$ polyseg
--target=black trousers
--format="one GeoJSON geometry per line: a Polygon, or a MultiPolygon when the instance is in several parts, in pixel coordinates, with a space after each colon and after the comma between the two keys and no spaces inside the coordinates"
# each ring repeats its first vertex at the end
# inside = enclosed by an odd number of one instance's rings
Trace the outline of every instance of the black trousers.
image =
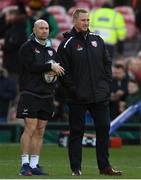
{"type": "Polygon", "coordinates": [[[109,104],[106,100],[106,102],[102,102],[98,103],[78,105],[79,104],[68,104],[69,108],[69,114],[70,132],[68,149],[69,153],[70,164],[72,171],[79,169],[81,170],[82,152],[82,139],[84,134],[85,126],[85,114],[88,109],[92,117],[93,117],[95,126],[96,134],[96,153],[98,168],[101,169],[111,166],[108,160],[109,155],[108,151],[109,147],[109,131],[110,127],[109,108],[109,104]]]}

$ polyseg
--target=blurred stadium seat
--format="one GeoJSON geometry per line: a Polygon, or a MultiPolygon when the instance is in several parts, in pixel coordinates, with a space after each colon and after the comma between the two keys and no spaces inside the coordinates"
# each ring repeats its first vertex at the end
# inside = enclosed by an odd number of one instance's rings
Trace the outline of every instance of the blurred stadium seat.
{"type": "Polygon", "coordinates": [[[5,7],[4,7],[1,12],[3,13],[3,14],[12,10],[18,10],[18,6],[16,5],[9,5],[5,7]]]}
{"type": "Polygon", "coordinates": [[[64,32],[70,30],[72,26],[72,22],[70,16],[66,14],[64,16],[60,15],[55,15],[56,21],[57,19],[58,25],[59,27],[61,32],[64,32]]]}
{"type": "Polygon", "coordinates": [[[74,6],[70,8],[67,13],[68,13],[69,16],[72,16],[73,13],[77,7],[75,6],[74,6]]]}
{"type": "Polygon", "coordinates": [[[1,10],[6,7],[11,5],[12,3],[13,5],[12,0],[1,0],[0,3],[0,10],[1,10]]]}
{"type": "Polygon", "coordinates": [[[63,6],[55,5],[53,6],[51,6],[47,7],[47,11],[53,15],[54,15],[54,16],[59,14],[63,15],[66,14],[66,11],[64,7],[63,6]]]}
{"type": "Polygon", "coordinates": [[[63,33],[69,30],[70,30],[71,26],[71,24],[66,24],[65,20],[64,22],[58,23],[59,28],[61,33],[63,33]]]}
{"type": "Polygon", "coordinates": [[[90,10],[93,6],[94,3],[93,0],[87,0],[83,1],[81,0],[77,0],[76,2],[76,6],[79,7],[84,8],[90,10]]]}
{"type": "Polygon", "coordinates": [[[46,8],[51,0],[42,0],[42,1],[45,7],[46,5],[46,8]]]}
{"type": "Polygon", "coordinates": [[[52,46],[56,51],[60,43],[60,40],[58,39],[51,39],[52,46]]]}
{"type": "MultiPolygon", "coordinates": [[[[64,7],[60,6],[51,6],[47,8],[47,11],[53,15],[54,15],[55,19],[56,18],[60,31],[60,33],[62,33],[66,31],[70,30],[70,29],[72,26],[72,22],[70,17],[67,13],[64,7]]],[[[63,37],[59,38],[59,39],[63,39],[61,38],[63,37]]]]}
{"type": "Polygon", "coordinates": [[[127,33],[127,38],[125,39],[129,40],[133,39],[137,34],[137,29],[135,23],[135,16],[132,8],[128,6],[119,6],[115,8],[115,9],[123,15],[125,19],[125,24],[126,22],[128,32],[127,33]]]}

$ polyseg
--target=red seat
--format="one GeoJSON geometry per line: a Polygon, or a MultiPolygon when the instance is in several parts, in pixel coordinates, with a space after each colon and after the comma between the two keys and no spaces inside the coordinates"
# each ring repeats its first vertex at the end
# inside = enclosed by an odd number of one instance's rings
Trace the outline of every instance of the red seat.
{"type": "Polygon", "coordinates": [[[51,40],[52,46],[56,51],[60,43],[60,40],[55,38],[56,39],[53,39],[51,40]]]}
{"type": "Polygon", "coordinates": [[[94,3],[93,0],[87,0],[83,1],[81,0],[77,0],[76,2],[76,6],[79,7],[80,7],[90,10],[93,6],[94,3]]]}
{"type": "Polygon", "coordinates": [[[58,24],[58,26],[60,30],[60,32],[64,32],[70,30],[72,27],[72,21],[70,17],[71,16],[66,15],[68,14],[63,15],[59,14],[57,14],[53,16],[55,17],[58,24]]]}
{"type": "Polygon", "coordinates": [[[70,30],[71,29],[71,25],[67,24],[63,22],[58,24],[59,28],[62,33],[70,30]]]}
{"type": "Polygon", "coordinates": [[[125,20],[126,21],[135,22],[135,16],[132,8],[127,6],[119,6],[114,9],[116,10],[122,14],[124,16],[125,20]]]}
{"type": "Polygon", "coordinates": [[[115,8],[118,12],[120,12],[124,17],[128,32],[127,33],[127,38],[125,38],[129,40],[134,38],[137,34],[137,29],[135,23],[135,16],[132,8],[127,6],[119,6],[115,8]]]}
{"type": "Polygon", "coordinates": [[[71,20],[70,15],[69,17],[66,13],[65,16],[62,16],[61,14],[57,14],[53,16],[56,18],[56,19],[58,23],[66,22],[64,23],[69,24],[71,23],[71,20]]]}
{"type": "Polygon", "coordinates": [[[53,5],[55,6],[51,6],[47,8],[47,11],[52,14],[55,15],[59,14],[63,15],[66,14],[66,11],[64,7],[57,5],[53,5]]]}
{"type": "Polygon", "coordinates": [[[69,16],[72,16],[73,12],[78,8],[75,6],[74,6],[70,8],[67,13],[68,13],[69,16]]]}
{"type": "Polygon", "coordinates": [[[56,37],[58,40],[62,41],[64,38],[62,31],[61,33],[60,31],[56,37]]]}
{"type": "Polygon", "coordinates": [[[4,8],[13,4],[12,0],[4,0],[6,1],[2,0],[4,1],[0,1],[0,10],[2,10],[4,8]]]}
{"type": "Polygon", "coordinates": [[[47,7],[50,1],[51,0],[42,0],[43,4],[43,5],[47,7]]]}

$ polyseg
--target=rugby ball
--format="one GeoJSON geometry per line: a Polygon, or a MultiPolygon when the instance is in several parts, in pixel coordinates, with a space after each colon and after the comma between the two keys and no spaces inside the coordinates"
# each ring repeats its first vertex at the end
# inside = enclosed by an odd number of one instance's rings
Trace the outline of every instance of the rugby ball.
{"type": "MultiPolygon", "coordinates": [[[[54,83],[55,83],[57,79],[57,75],[55,75],[54,71],[48,71],[50,72],[45,72],[43,75],[45,82],[49,84],[54,83]]],[[[46,62],[48,63],[57,63],[53,60],[49,60],[49,61],[46,62]]]]}

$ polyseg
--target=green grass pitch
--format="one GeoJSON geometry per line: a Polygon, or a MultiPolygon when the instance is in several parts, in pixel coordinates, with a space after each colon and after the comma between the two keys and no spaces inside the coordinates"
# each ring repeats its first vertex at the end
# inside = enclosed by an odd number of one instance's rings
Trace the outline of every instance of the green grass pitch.
{"type": "Polygon", "coordinates": [[[114,149],[110,148],[110,161],[111,163],[114,167],[123,171],[123,175],[120,177],[112,177],[100,175],[97,166],[95,152],[95,148],[86,148],[88,147],[83,148],[83,155],[82,172],[82,176],[80,177],[75,177],[71,176],[71,172],[69,166],[69,162],[67,152],[67,148],[61,148],[57,146],[59,145],[52,145],[44,144],[42,150],[41,154],[40,163],[44,168],[44,170],[48,170],[49,176],[40,176],[24,177],[19,175],[20,165],[20,148],[19,144],[1,144],[0,147],[0,179],[56,179],[74,179],[78,178],[83,179],[135,179],[141,179],[141,146],[123,146],[120,148],[114,149]]]}

